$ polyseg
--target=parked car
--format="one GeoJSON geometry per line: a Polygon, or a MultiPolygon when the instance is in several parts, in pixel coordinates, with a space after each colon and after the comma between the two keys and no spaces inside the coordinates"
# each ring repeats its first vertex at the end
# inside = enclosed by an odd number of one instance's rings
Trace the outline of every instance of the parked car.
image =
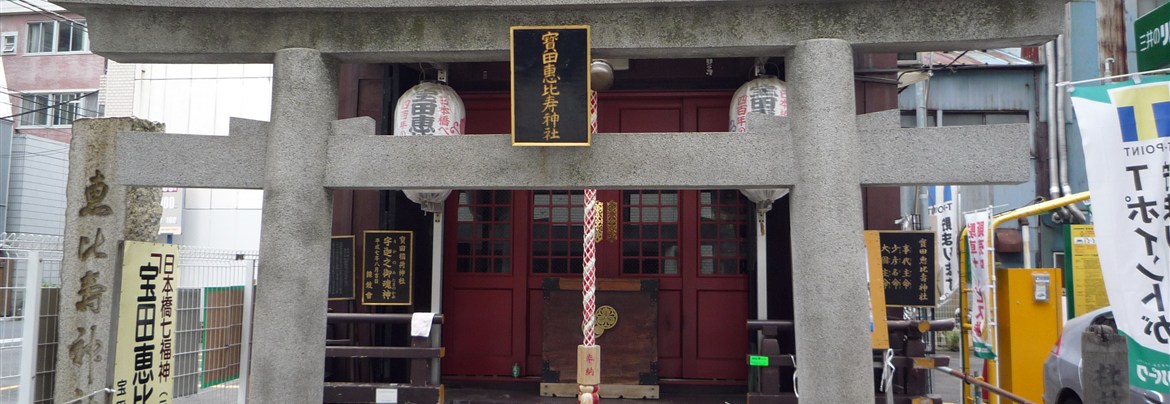
{"type": "MultiPolygon", "coordinates": [[[[1085,404],[1081,381],[1082,343],[1082,335],[1090,325],[1106,325],[1117,329],[1111,308],[1107,307],[1093,311],[1070,320],[1066,323],[1058,340],[1044,364],[1043,372],[1044,384],[1044,402],[1050,404],[1085,404]]],[[[1130,404],[1169,404],[1161,393],[1130,387],[1130,404]]]]}

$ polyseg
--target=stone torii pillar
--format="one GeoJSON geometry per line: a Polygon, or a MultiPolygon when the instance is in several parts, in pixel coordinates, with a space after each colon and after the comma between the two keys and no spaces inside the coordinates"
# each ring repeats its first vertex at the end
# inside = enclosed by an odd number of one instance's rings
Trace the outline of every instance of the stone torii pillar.
{"type": "Polygon", "coordinates": [[[851,44],[834,38],[799,41],[786,60],[792,99],[790,119],[749,115],[751,132],[598,134],[590,148],[512,148],[507,134],[452,137],[375,136],[373,121],[367,117],[334,121],[337,90],[330,58],[310,49],[285,49],[276,54],[272,123],[233,119],[230,137],[163,134],[119,133],[113,183],[128,185],[196,187],[262,188],[266,191],[250,392],[252,402],[320,403],[322,396],[330,207],[328,189],[451,189],[709,188],[792,187],[794,244],[797,358],[802,398],[811,402],[844,403],[872,401],[874,393],[862,240],[862,185],[1017,182],[1028,178],[1028,124],[933,128],[899,128],[897,111],[855,116],[851,44]],[[556,165],[534,164],[541,161],[558,161],[556,165]]]}
{"type": "Polygon", "coordinates": [[[331,123],[336,119],[338,96],[338,67],[336,62],[314,49],[284,49],[275,53],[271,121],[268,125],[267,145],[263,153],[265,163],[263,174],[264,199],[260,246],[260,261],[253,324],[253,342],[248,400],[259,403],[322,402],[323,391],[327,298],[326,270],[329,266],[332,207],[331,192],[324,187],[326,148],[331,123]],[[289,361],[289,356],[302,356],[313,360],[289,361]]]}
{"type": "Polygon", "coordinates": [[[815,39],[798,43],[785,61],[787,81],[791,90],[789,109],[793,135],[793,154],[797,161],[799,180],[791,192],[791,223],[793,238],[793,290],[798,388],[802,401],[817,403],[860,403],[873,401],[873,374],[869,332],[869,307],[863,235],[861,180],[862,149],[856,122],[852,48],[849,43],[836,39],[815,39]]]}

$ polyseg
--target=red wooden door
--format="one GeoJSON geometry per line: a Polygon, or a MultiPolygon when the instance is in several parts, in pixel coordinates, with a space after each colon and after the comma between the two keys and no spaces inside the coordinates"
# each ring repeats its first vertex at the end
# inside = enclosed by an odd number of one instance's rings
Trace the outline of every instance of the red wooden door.
{"type": "MultiPolygon", "coordinates": [[[[659,376],[666,378],[745,380],[746,341],[748,240],[753,225],[751,207],[738,191],[660,190],[626,191],[600,190],[598,199],[605,204],[606,219],[620,221],[603,229],[597,249],[598,278],[659,278],[659,376]]],[[[445,326],[444,343],[448,350],[443,369],[446,375],[509,375],[512,364],[520,364],[524,375],[539,375],[541,362],[542,279],[548,277],[579,277],[581,271],[582,191],[460,191],[449,200],[444,311],[450,320],[445,326]]],[[[726,131],[730,92],[655,95],[639,94],[604,94],[599,102],[600,131],[608,133],[726,131]]],[[[507,96],[467,96],[469,133],[508,133],[507,96]]]]}
{"type": "MultiPolygon", "coordinates": [[[[515,191],[460,190],[453,192],[446,205],[444,273],[444,313],[447,319],[443,328],[443,343],[447,350],[442,369],[444,374],[474,376],[510,376],[513,364],[521,362],[525,351],[526,315],[525,277],[527,271],[522,258],[528,254],[524,245],[514,241],[523,237],[516,223],[525,211],[525,206],[514,198],[515,191]]],[[[464,96],[469,134],[492,134],[509,133],[510,126],[507,94],[487,96],[464,96]]]]}
{"type": "MultiPolygon", "coordinates": [[[[752,214],[748,202],[735,190],[626,190],[603,196],[608,201],[616,200],[621,210],[618,239],[608,238],[602,242],[615,248],[599,251],[599,257],[609,270],[604,275],[628,278],[656,278],[660,280],[659,303],[659,374],[665,378],[742,380],[746,378],[744,359],[747,349],[747,279],[749,222],[752,214]]],[[[726,131],[730,93],[699,93],[675,95],[621,95],[600,99],[599,130],[612,133],[726,131]]]]}

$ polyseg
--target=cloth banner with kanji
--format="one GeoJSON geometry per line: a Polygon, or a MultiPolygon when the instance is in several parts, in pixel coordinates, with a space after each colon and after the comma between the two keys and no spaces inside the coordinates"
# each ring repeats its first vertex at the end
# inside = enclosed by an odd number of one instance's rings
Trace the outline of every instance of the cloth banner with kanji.
{"type": "Polygon", "coordinates": [[[1170,394],[1170,299],[1170,189],[1170,77],[1147,77],[1140,83],[1128,82],[1076,88],[1071,96],[1083,141],[1098,251],[1107,294],[1119,331],[1127,338],[1130,385],[1170,394]]]}
{"type": "Polygon", "coordinates": [[[990,210],[986,209],[964,214],[967,225],[967,236],[972,292],[970,296],[970,301],[972,329],[972,350],[975,356],[985,359],[996,359],[993,347],[995,343],[993,336],[990,332],[991,323],[991,311],[989,305],[994,296],[992,291],[990,274],[993,269],[993,261],[990,253],[989,236],[991,229],[991,214],[990,210]]]}

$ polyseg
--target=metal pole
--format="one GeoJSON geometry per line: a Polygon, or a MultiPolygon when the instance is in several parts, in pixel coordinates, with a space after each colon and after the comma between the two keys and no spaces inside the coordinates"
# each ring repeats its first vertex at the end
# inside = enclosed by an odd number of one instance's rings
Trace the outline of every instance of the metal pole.
{"type": "Polygon", "coordinates": [[[240,371],[240,379],[238,385],[237,398],[237,402],[241,404],[246,403],[248,395],[249,378],[249,371],[251,348],[251,335],[254,301],[254,281],[256,278],[256,272],[257,260],[252,258],[248,271],[248,275],[245,279],[244,290],[243,315],[241,338],[240,371]]]}
{"type": "Polygon", "coordinates": [[[756,256],[757,310],[757,319],[764,320],[768,320],[767,293],[767,259],[766,213],[762,212],[757,204],[757,212],[756,210],[758,224],[757,228],[756,246],[757,258],[756,256]]]}
{"type": "MultiPolygon", "coordinates": [[[[437,314],[442,314],[442,278],[443,258],[442,254],[444,222],[444,208],[440,208],[435,214],[435,219],[433,223],[432,254],[432,275],[431,305],[430,312],[437,314]]],[[[441,361],[439,357],[431,359],[430,376],[431,383],[435,385],[439,384],[441,372],[441,361]]],[[[433,327],[431,339],[432,347],[441,347],[442,343],[441,327],[433,327]]]]}
{"type": "Polygon", "coordinates": [[[38,340],[38,328],[40,321],[40,312],[42,265],[40,251],[29,251],[27,260],[28,266],[26,274],[23,318],[22,325],[22,342],[19,373],[20,377],[20,383],[17,404],[31,404],[35,395],[36,355],[38,340]]]}
{"type": "MultiPolygon", "coordinates": [[[[986,389],[998,396],[1002,396],[1004,398],[1017,403],[1030,404],[1033,402],[990,384],[978,378],[967,375],[948,367],[941,366],[934,368],[937,370],[960,379],[967,383],[973,384],[979,387],[975,390],[981,390],[978,388],[986,389]]],[[[981,400],[981,392],[976,392],[977,400],[981,400]]]]}
{"type": "MultiPolygon", "coordinates": [[[[1068,176],[1068,151],[1066,129],[1066,103],[1069,96],[1064,92],[1056,92],[1057,141],[1058,145],[1060,184],[1062,197],[1073,195],[1068,176]]],[[[1070,71],[1068,53],[1064,48],[1066,43],[1063,34],[1057,36],[1056,42],[1058,46],[1056,57],[1060,63],[1057,73],[1059,81],[1064,81],[1070,71]]],[[[1068,213],[1072,215],[1068,223],[1088,223],[1084,214],[1074,203],[1067,205],[1068,213]]]]}
{"type": "Polygon", "coordinates": [[[1024,253],[1023,256],[1023,266],[1028,269],[1033,268],[1031,237],[1031,232],[1029,220],[1023,217],[1019,222],[1020,227],[1024,253]]]}
{"type": "Polygon", "coordinates": [[[1059,159],[1057,137],[1056,101],[1057,97],[1057,75],[1056,42],[1052,41],[1044,45],[1045,53],[1045,69],[1047,82],[1046,117],[1048,125],[1048,146],[1048,168],[1049,190],[1049,200],[1060,198],[1059,168],[1058,161],[1059,159]]]}
{"type": "Polygon", "coordinates": [[[432,253],[431,294],[430,311],[437,314],[442,314],[442,262],[443,223],[444,219],[443,214],[443,209],[440,207],[440,211],[434,212],[435,218],[433,222],[432,236],[432,253]]]}
{"type": "MultiPolygon", "coordinates": [[[[969,306],[968,297],[969,289],[967,285],[969,280],[967,274],[969,254],[968,245],[968,235],[965,223],[960,233],[958,245],[959,269],[959,298],[960,312],[958,321],[960,325],[960,354],[961,360],[960,364],[961,372],[965,374],[969,372],[970,362],[969,357],[970,353],[968,347],[971,342],[968,331],[971,327],[969,316],[969,306]]],[[[964,383],[962,386],[962,395],[964,404],[969,403],[967,399],[972,390],[968,384],[964,383]]]]}
{"type": "MultiPolygon", "coordinates": [[[[990,282],[987,306],[989,313],[988,325],[991,333],[991,344],[993,353],[1001,350],[998,331],[998,292],[997,267],[995,259],[996,254],[995,237],[995,231],[996,225],[993,224],[987,231],[987,252],[984,258],[987,259],[988,273],[990,282]]],[[[998,356],[993,359],[986,359],[991,362],[985,377],[988,382],[996,387],[1000,386],[999,375],[999,363],[998,356]]],[[[999,400],[998,396],[989,398],[991,403],[998,404],[999,400]]],[[[994,218],[994,206],[989,205],[988,210],[994,218]]]]}

